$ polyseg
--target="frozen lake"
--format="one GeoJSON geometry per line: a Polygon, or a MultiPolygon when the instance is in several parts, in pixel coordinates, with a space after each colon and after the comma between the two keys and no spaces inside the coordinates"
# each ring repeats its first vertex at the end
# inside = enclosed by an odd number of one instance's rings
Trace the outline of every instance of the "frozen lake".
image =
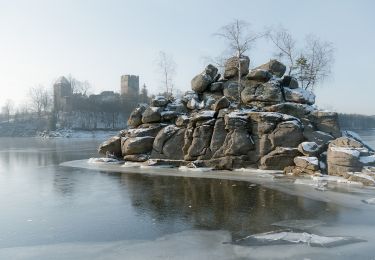
{"type": "MultiPolygon", "coordinates": [[[[375,253],[375,205],[363,203],[361,199],[375,198],[375,189],[350,189],[342,193],[357,201],[359,206],[337,202],[327,197],[324,201],[312,196],[301,196],[248,181],[149,175],[59,166],[62,162],[85,159],[96,156],[96,147],[102,141],[88,138],[72,139],[0,138],[0,259],[234,259],[374,259],[375,253]],[[356,238],[355,243],[347,243],[333,247],[327,241],[332,237],[356,238]],[[263,236],[255,235],[266,232],[279,232],[268,240],[263,236]]],[[[358,131],[364,140],[375,148],[375,131],[358,131]]]]}

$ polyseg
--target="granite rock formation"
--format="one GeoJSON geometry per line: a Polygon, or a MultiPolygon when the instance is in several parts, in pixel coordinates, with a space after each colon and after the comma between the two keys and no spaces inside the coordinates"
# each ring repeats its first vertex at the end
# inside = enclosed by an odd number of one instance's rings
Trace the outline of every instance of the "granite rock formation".
{"type": "Polygon", "coordinates": [[[147,161],[151,164],[170,164],[174,166],[185,165],[191,167],[207,167],[230,170],[243,167],[251,167],[272,170],[284,170],[285,174],[294,175],[320,175],[325,174],[341,176],[373,186],[375,173],[375,158],[374,151],[360,140],[358,136],[349,132],[342,133],[338,121],[338,114],[320,110],[315,105],[315,95],[310,91],[300,88],[296,79],[288,75],[284,75],[287,67],[275,59],[249,71],[249,57],[241,57],[241,78],[239,82],[237,66],[238,60],[235,56],[226,62],[223,78],[218,73],[218,69],[210,64],[199,74],[192,79],[191,84],[192,91],[187,91],[181,99],[157,97],[149,104],[140,104],[129,117],[128,129],[121,131],[119,135],[108,140],[99,147],[100,153],[130,161],[142,162],[147,161]]]}

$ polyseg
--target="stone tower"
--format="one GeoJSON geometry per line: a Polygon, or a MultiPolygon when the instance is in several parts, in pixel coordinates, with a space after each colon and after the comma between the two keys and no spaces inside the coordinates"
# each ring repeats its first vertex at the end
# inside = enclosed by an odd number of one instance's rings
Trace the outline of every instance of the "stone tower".
{"type": "Polygon", "coordinates": [[[126,96],[134,96],[134,97],[139,95],[139,76],[133,75],[122,75],[121,78],[121,95],[126,96]]]}
{"type": "Polygon", "coordinates": [[[60,111],[64,111],[65,112],[70,111],[71,107],[71,103],[72,89],[70,82],[63,76],[60,76],[56,81],[53,86],[54,94],[54,108],[56,112],[60,111]]]}

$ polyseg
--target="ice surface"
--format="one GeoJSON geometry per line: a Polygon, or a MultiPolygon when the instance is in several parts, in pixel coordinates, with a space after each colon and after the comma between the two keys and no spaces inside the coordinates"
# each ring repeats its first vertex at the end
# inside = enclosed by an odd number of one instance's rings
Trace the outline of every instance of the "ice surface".
{"type": "Polygon", "coordinates": [[[132,162],[128,161],[124,163],[121,167],[125,167],[130,168],[139,167],[143,164],[138,162],[132,162]]]}
{"type": "Polygon", "coordinates": [[[325,224],[325,223],[319,220],[309,219],[304,219],[300,220],[296,219],[297,220],[286,220],[277,222],[272,224],[272,225],[281,227],[285,227],[290,228],[302,230],[310,229],[325,224]]]}

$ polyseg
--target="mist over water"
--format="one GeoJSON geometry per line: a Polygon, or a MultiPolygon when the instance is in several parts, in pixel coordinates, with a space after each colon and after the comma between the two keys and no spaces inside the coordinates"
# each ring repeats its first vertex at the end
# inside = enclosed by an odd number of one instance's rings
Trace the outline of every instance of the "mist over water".
{"type": "MultiPolygon", "coordinates": [[[[369,258],[375,254],[373,234],[375,230],[375,206],[369,205],[360,209],[341,206],[337,204],[289,194],[244,181],[148,175],[104,171],[58,166],[62,162],[84,159],[96,156],[96,147],[102,140],[84,139],[66,139],[0,138],[0,259],[148,259],[152,258],[193,259],[283,258],[299,259],[303,257],[349,259],[354,257],[369,258]],[[244,244],[236,245],[231,243],[253,234],[284,229],[271,224],[276,222],[295,219],[318,221],[324,223],[305,231],[326,236],[357,236],[367,241],[333,248],[314,248],[303,244],[293,245],[253,246],[244,244]]],[[[375,131],[362,131],[361,135],[370,145],[375,146],[375,131]]]]}

